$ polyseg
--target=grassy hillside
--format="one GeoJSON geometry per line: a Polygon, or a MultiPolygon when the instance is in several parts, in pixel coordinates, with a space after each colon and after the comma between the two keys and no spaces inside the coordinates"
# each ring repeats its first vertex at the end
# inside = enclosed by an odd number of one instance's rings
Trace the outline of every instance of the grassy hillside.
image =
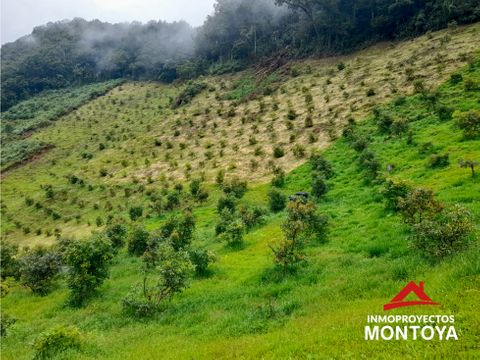
{"type": "Polygon", "coordinates": [[[206,203],[193,207],[197,225],[194,244],[215,250],[218,259],[208,277],[192,279],[191,285],[152,319],[138,320],[123,315],[120,302],[132,285],[140,281],[140,261],[123,251],[114,259],[109,278],[98,293],[83,309],[66,307],[67,290],[60,280],[54,292],[44,297],[34,296],[26,289],[14,284],[9,295],[1,303],[4,311],[18,319],[2,343],[2,359],[29,359],[34,352],[30,345],[39,334],[58,325],[76,325],[83,335],[83,347],[63,354],[58,358],[99,359],[276,358],[405,358],[406,354],[416,358],[478,358],[480,279],[478,238],[464,251],[440,261],[429,260],[408,245],[409,228],[397,214],[386,210],[382,182],[368,181],[358,164],[358,154],[344,138],[338,138],[340,127],[350,115],[356,117],[358,132],[368,137],[369,147],[381,161],[381,176],[404,180],[433,190],[438,199],[448,204],[460,203],[473,213],[477,235],[480,229],[480,181],[457,163],[460,158],[480,161],[480,139],[466,139],[452,119],[441,119],[437,110],[439,105],[459,111],[480,110],[480,91],[465,84],[480,84],[480,62],[474,52],[479,31],[478,24],[447,36],[444,32],[391,48],[370,49],[351,58],[294,64],[297,71],[278,74],[260,87],[279,86],[272,94],[237,104],[234,117],[216,113],[219,108],[228,113],[234,100],[221,100],[243,97],[259,85],[249,85],[248,73],[230,78],[203,78],[208,87],[189,104],[172,110],[170,104],[183,89],[151,84],[129,83],[86,105],[31,137],[57,145],[37,160],[7,174],[2,182],[4,202],[2,224],[3,236],[20,244],[53,243],[55,231],[80,237],[102,227],[108,216],[127,219],[129,206],[144,204],[148,212],[142,220],[150,229],[157,229],[169,212],[147,206],[166,196],[181,176],[196,176],[204,170],[210,195],[206,203]],[[294,273],[284,276],[274,267],[268,244],[281,239],[284,213],[268,214],[265,222],[246,235],[243,249],[228,248],[215,237],[216,203],[222,191],[213,182],[217,170],[230,164],[227,177],[237,174],[252,181],[242,203],[266,205],[271,175],[269,160],[289,171],[282,192],[310,191],[311,165],[291,153],[295,145],[304,145],[306,154],[313,148],[324,148],[323,154],[333,165],[336,175],[328,181],[330,191],[317,205],[330,219],[328,241],[307,246],[307,264],[294,273]],[[455,314],[460,341],[367,342],[362,339],[367,314],[376,314],[410,280],[425,280],[429,295],[442,304],[440,308],[410,308],[407,313],[455,314]],[[381,103],[380,112],[390,113],[395,120],[405,120],[410,130],[401,136],[380,134],[370,108],[381,103]],[[314,127],[304,127],[307,111],[305,95],[312,93],[314,127]],[[442,167],[430,167],[431,157],[449,153],[449,164],[442,167]],[[294,130],[285,125],[289,100],[298,117],[292,120],[294,130]],[[414,80],[421,78],[428,92],[412,94],[414,80]],[[282,145],[287,154],[279,159],[271,155],[273,145],[282,145]],[[427,46],[434,47],[414,60],[407,60],[427,46]],[[255,146],[262,146],[265,156],[253,156],[255,146]],[[405,66],[413,68],[412,80],[406,81],[405,66]],[[461,82],[448,81],[452,73],[462,74],[461,82]],[[256,118],[241,123],[249,110],[256,118]],[[226,141],[223,157],[219,155],[221,139],[226,141]],[[251,159],[258,159],[258,169],[249,168],[251,159]],[[316,143],[307,141],[311,133],[319,135],[316,143]],[[322,126],[333,118],[330,132],[322,126]],[[262,100],[269,111],[258,112],[262,100]],[[247,145],[251,136],[256,136],[257,144],[247,145]],[[72,183],[72,175],[85,181],[72,183]],[[397,92],[387,92],[393,82],[397,92]],[[432,108],[432,93],[438,106],[432,108]],[[277,100],[279,110],[270,110],[277,100]],[[365,95],[371,87],[376,95],[365,95]],[[338,70],[340,60],[347,68],[338,70]],[[212,149],[212,159],[204,154],[212,149]]]}
{"type": "MultiPolygon", "coordinates": [[[[422,80],[427,88],[446,80],[452,71],[471,60],[477,47],[475,42],[480,30],[478,24],[467,27],[435,33],[404,43],[379,45],[346,58],[314,60],[291,64],[258,81],[249,73],[226,77],[215,77],[198,80],[207,87],[185,105],[172,109],[171,105],[188,85],[175,87],[151,83],[128,83],[61,118],[53,124],[34,133],[27,140],[33,144],[51,144],[50,149],[19,169],[6,173],[3,182],[3,213],[2,234],[20,243],[52,242],[55,231],[65,234],[87,234],[96,229],[97,218],[104,224],[109,216],[127,216],[126,200],[132,205],[144,204],[145,209],[152,205],[152,197],[145,194],[173,187],[175,182],[183,182],[188,177],[203,176],[211,183],[220,169],[224,170],[227,178],[236,175],[257,183],[267,182],[272,175],[272,166],[280,166],[289,171],[303,163],[311,149],[325,148],[340,132],[340,127],[350,116],[359,119],[368,114],[375,104],[384,103],[398,96],[412,93],[415,80],[422,80]],[[49,200],[41,188],[50,185],[58,195],[49,200]],[[83,180],[86,186],[70,184],[68,178],[73,175],[83,180]],[[275,148],[283,149],[285,156],[278,158],[271,156],[275,148]],[[24,206],[27,198],[39,204],[40,209],[24,206]],[[126,187],[130,193],[127,200],[124,195],[126,187]],[[370,89],[375,93],[371,96],[366,96],[370,89]]],[[[155,217],[159,213],[153,210],[146,214],[155,217]]]]}

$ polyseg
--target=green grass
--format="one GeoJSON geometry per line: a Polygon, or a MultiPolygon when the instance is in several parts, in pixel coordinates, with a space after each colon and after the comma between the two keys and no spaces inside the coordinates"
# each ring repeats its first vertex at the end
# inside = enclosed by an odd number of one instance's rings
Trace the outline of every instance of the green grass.
{"type": "Polygon", "coordinates": [[[2,134],[1,167],[3,171],[16,164],[26,160],[41,150],[46,148],[48,144],[34,140],[25,137],[40,128],[48,126],[54,121],[72,112],[77,109],[82,105],[102,95],[123,82],[123,80],[110,80],[110,81],[71,88],[67,89],[46,91],[38,96],[22,102],[14,106],[7,111],[2,113],[2,134]]]}
{"type": "MultiPolygon", "coordinates": [[[[72,309],[65,306],[66,290],[61,280],[53,293],[45,297],[36,297],[16,284],[2,303],[3,310],[19,319],[2,342],[2,359],[28,359],[32,357],[31,343],[41,332],[59,324],[76,325],[85,336],[83,348],[65,354],[60,358],[91,359],[132,359],[293,358],[367,358],[392,359],[437,357],[470,359],[478,356],[480,285],[480,249],[478,240],[465,251],[437,263],[425,258],[408,246],[408,228],[398,215],[386,211],[379,185],[367,183],[356,162],[356,153],[341,138],[324,151],[325,157],[333,163],[336,175],[328,182],[331,190],[318,204],[321,211],[330,216],[330,230],[327,244],[311,243],[307,249],[308,263],[294,274],[282,277],[274,267],[267,244],[282,237],[280,226],[285,214],[269,215],[266,223],[247,234],[245,247],[239,251],[227,248],[214,237],[214,227],[217,216],[215,206],[220,191],[212,185],[209,201],[193,210],[198,221],[194,246],[205,246],[217,252],[219,261],[212,266],[212,276],[192,280],[191,286],[165,307],[164,311],[151,319],[141,321],[125,317],[121,312],[120,300],[139,279],[139,260],[121,252],[114,261],[110,277],[84,309],[72,309]],[[410,280],[425,280],[427,293],[443,305],[438,308],[413,308],[396,311],[402,314],[455,314],[460,341],[437,341],[367,342],[362,339],[367,315],[382,313],[382,306],[410,280]]],[[[480,159],[480,140],[464,140],[462,133],[451,121],[441,122],[418,94],[408,97],[403,105],[386,105],[398,117],[408,118],[414,135],[414,145],[408,145],[405,138],[387,138],[378,134],[372,117],[360,122],[359,130],[370,137],[370,147],[380,158],[384,168],[388,162],[395,165],[394,171],[386,176],[406,180],[415,185],[433,189],[438,198],[447,203],[460,203],[472,212],[478,232],[480,225],[480,177],[472,178],[468,170],[459,168],[457,158],[480,159]],[[425,142],[432,142],[437,152],[450,154],[450,165],[441,169],[427,169],[428,156],[419,156],[419,148],[425,142]]],[[[465,92],[462,83],[455,85],[446,83],[439,88],[441,103],[461,110],[480,109],[479,91],[465,92]]],[[[307,163],[288,174],[284,190],[287,194],[309,189],[310,169],[307,163]]],[[[269,184],[252,185],[241,202],[265,205],[269,184]]],[[[472,69],[462,69],[462,77],[480,81],[480,65],[472,69]]],[[[145,222],[149,229],[156,229],[165,217],[152,217],[145,222]]],[[[87,188],[80,191],[86,196],[103,197],[105,191],[98,187],[89,194],[87,188]]]]}

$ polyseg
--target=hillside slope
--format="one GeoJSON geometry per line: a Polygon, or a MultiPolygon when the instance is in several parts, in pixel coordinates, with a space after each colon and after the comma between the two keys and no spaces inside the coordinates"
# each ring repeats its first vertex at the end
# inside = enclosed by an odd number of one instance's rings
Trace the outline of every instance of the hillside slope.
{"type": "Polygon", "coordinates": [[[427,35],[412,41],[396,44],[382,44],[345,58],[307,61],[288,65],[265,77],[255,79],[254,71],[233,76],[200,79],[208,87],[185,105],[172,110],[170,103],[186,88],[150,83],[128,83],[62,117],[51,126],[32,134],[28,139],[32,143],[51,144],[52,148],[38,159],[6,174],[3,180],[3,207],[2,234],[21,243],[52,242],[55,229],[65,234],[86,234],[96,229],[95,222],[105,223],[113,207],[115,216],[127,216],[124,191],[129,188],[128,203],[149,206],[152,200],[144,194],[151,189],[167,188],[187,177],[203,176],[211,183],[220,169],[224,169],[227,178],[236,175],[254,182],[264,182],[271,177],[273,166],[281,166],[288,172],[305,161],[304,156],[312,149],[324,148],[339,134],[341,127],[349,117],[362,118],[376,105],[413,91],[413,82],[421,80],[427,88],[443,82],[455,68],[470,61],[475,51],[480,28],[479,24],[427,35]],[[27,197],[38,203],[45,209],[35,210],[24,206],[27,197]],[[89,186],[69,185],[68,177],[73,175],[81,179],[89,186]],[[51,186],[58,193],[57,197],[45,199],[44,186],[51,186]],[[271,156],[275,148],[281,148],[286,155],[278,158],[271,156]]]}
{"type": "MultiPolygon", "coordinates": [[[[31,359],[35,351],[30,345],[42,333],[59,325],[75,325],[82,333],[82,346],[57,354],[61,359],[255,359],[352,358],[403,359],[408,355],[415,358],[479,358],[480,247],[477,239],[480,231],[480,177],[457,165],[460,159],[480,160],[480,138],[466,138],[454,121],[458,114],[480,110],[480,59],[475,41],[480,29],[477,24],[451,35],[443,53],[449,57],[441,74],[436,63],[413,72],[422,75],[427,89],[412,92],[413,85],[400,74],[395,95],[380,91],[390,83],[382,74],[389,71],[375,61],[374,53],[380,51],[401,62],[394,49],[413,49],[432,40],[426,38],[388,50],[370,49],[361,54],[366,86],[357,84],[332,92],[331,101],[339,113],[333,132],[339,136],[341,126],[352,113],[356,120],[356,133],[367,138],[368,146],[381,163],[377,180],[369,180],[351,143],[342,136],[332,141],[320,123],[329,119],[328,107],[318,94],[329,77],[335,86],[342,85],[347,69],[355,67],[356,59],[334,59],[326,68],[321,61],[295,64],[302,75],[284,78],[277,96],[279,105],[275,142],[268,141],[270,114],[260,114],[256,122],[241,127],[241,119],[247,107],[252,112],[259,106],[257,100],[239,103],[234,117],[215,116],[218,104],[214,97],[230,93],[239,77],[203,80],[216,91],[204,91],[189,104],[172,111],[169,97],[176,98],[181,89],[153,84],[124,84],[32,136],[55,143],[56,147],[40,158],[7,174],[3,180],[4,204],[2,221],[4,236],[21,244],[53,243],[55,226],[64,235],[86,236],[108,219],[108,215],[127,220],[129,207],[144,203],[147,214],[137,222],[156,230],[171,212],[148,206],[171,191],[187,164],[191,162],[190,177],[196,177],[204,169],[210,195],[204,203],[192,205],[197,223],[194,245],[214,250],[218,256],[208,276],[191,279],[191,286],[172,300],[153,318],[139,320],[122,314],[121,300],[134,284],[141,282],[140,259],[122,250],[113,261],[109,279],[82,309],[65,306],[68,291],[59,279],[53,292],[42,298],[13,282],[8,296],[2,300],[3,311],[18,319],[2,342],[2,359],[31,359]],[[245,245],[240,248],[227,247],[214,233],[219,216],[215,207],[223,191],[213,182],[218,168],[236,161],[226,176],[243,175],[251,180],[241,204],[266,205],[271,171],[267,170],[269,159],[290,171],[281,190],[286,195],[311,189],[311,164],[290,154],[295,144],[303,144],[307,155],[310,148],[322,148],[322,154],[333,166],[335,175],[327,181],[330,191],[316,202],[321,212],[329,217],[327,242],[313,242],[306,248],[307,262],[295,272],[285,275],[275,267],[268,244],[280,240],[285,212],[267,214],[264,221],[245,235],[245,245]],[[460,204],[471,212],[477,237],[465,248],[441,260],[426,258],[407,240],[411,230],[398,214],[386,209],[382,178],[391,178],[434,190],[435,197],[447,205],[460,204]],[[460,341],[364,341],[364,329],[367,315],[383,313],[382,307],[410,280],[424,281],[429,295],[442,306],[413,308],[392,314],[454,314],[460,341]],[[408,130],[394,134],[382,134],[378,117],[370,114],[374,104],[378,113],[390,113],[394,120],[408,124],[408,130]],[[324,137],[309,145],[308,136],[313,130],[304,128],[305,96],[310,90],[314,99],[314,128],[324,137]],[[263,145],[266,157],[259,157],[258,174],[248,168],[251,155],[239,154],[240,150],[263,145]],[[297,115],[293,130],[284,126],[289,99],[297,115]],[[323,78],[314,75],[332,68],[342,60],[347,67],[323,78]],[[284,157],[272,157],[271,146],[280,142],[287,151],[284,157]],[[223,158],[218,155],[221,136],[227,141],[223,158]],[[432,160],[448,154],[448,161],[432,166],[432,160]],[[216,157],[205,161],[204,152],[214,148],[216,157]],[[211,108],[210,114],[193,115],[198,108],[211,108]],[[251,134],[258,138],[256,145],[246,145],[251,134]],[[452,49],[468,53],[463,62],[452,49]],[[458,112],[453,116],[444,116],[440,108],[458,112]],[[338,100],[344,90],[352,94],[346,100],[338,100]],[[365,91],[372,87],[377,95],[367,97],[365,91]],[[358,110],[349,110],[353,96],[358,110]],[[295,143],[288,137],[296,132],[295,143]],[[182,154],[181,142],[188,143],[182,154]],[[310,82],[319,84],[308,90],[310,82]],[[202,131],[202,119],[208,124],[202,131]],[[242,128],[245,136],[236,134],[242,128]]],[[[223,108],[228,111],[232,100],[225,100],[223,108]]],[[[445,33],[432,35],[439,42],[445,33]]],[[[271,95],[262,99],[271,106],[271,95]]],[[[187,190],[180,191],[188,202],[187,190]]]]}

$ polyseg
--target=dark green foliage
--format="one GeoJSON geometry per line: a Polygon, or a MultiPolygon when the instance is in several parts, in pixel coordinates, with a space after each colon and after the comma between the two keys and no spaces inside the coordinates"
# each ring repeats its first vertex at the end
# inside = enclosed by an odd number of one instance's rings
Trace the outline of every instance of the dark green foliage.
{"type": "Polygon", "coordinates": [[[235,197],[230,195],[231,196],[224,196],[219,198],[217,205],[217,212],[220,213],[225,209],[226,209],[231,212],[235,212],[236,203],[236,199],[235,197]]]}
{"type": "Polygon", "coordinates": [[[185,251],[177,251],[167,244],[162,244],[157,248],[153,248],[144,256],[142,268],[143,276],[143,280],[141,285],[133,288],[129,294],[122,301],[122,306],[125,313],[132,316],[139,317],[144,317],[151,316],[160,309],[160,305],[165,301],[171,299],[174,295],[183,291],[188,285],[188,281],[194,268],[190,260],[189,254],[185,251]]]}
{"type": "Polygon", "coordinates": [[[453,112],[453,109],[450,107],[444,105],[440,105],[436,107],[435,111],[440,121],[447,121],[451,120],[453,112]]]}
{"type": "Polygon", "coordinates": [[[233,221],[239,218],[238,217],[236,213],[237,212],[232,211],[227,208],[225,208],[220,212],[219,213],[219,220],[216,225],[215,228],[215,235],[219,235],[225,232],[229,224],[233,221]]]}
{"type": "Polygon", "coordinates": [[[162,242],[168,242],[172,247],[175,251],[184,250],[188,248],[192,240],[195,227],[195,219],[193,215],[190,211],[185,211],[181,216],[177,216],[179,215],[169,217],[162,225],[158,233],[159,237],[162,242]]]}
{"type": "Polygon", "coordinates": [[[287,199],[286,195],[285,195],[278,189],[274,187],[268,192],[269,206],[271,211],[273,212],[277,212],[281,211],[285,208],[287,199]]]}
{"type": "Polygon", "coordinates": [[[60,254],[52,250],[49,250],[43,247],[36,247],[36,248],[28,250],[22,255],[19,261],[20,267],[21,283],[25,286],[31,289],[33,293],[40,295],[45,295],[51,290],[53,281],[60,271],[61,263],[61,259],[60,254]]]}
{"type": "Polygon", "coordinates": [[[262,223],[267,212],[266,210],[258,206],[247,206],[243,205],[238,208],[238,213],[247,231],[251,230],[254,227],[262,223]]]}
{"type": "Polygon", "coordinates": [[[370,97],[376,95],[375,91],[374,90],[370,88],[370,89],[367,90],[366,95],[368,97],[370,97]]]}
{"type": "Polygon", "coordinates": [[[201,203],[207,200],[209,195],[207,191],[202,187],[202,183],[201,179],[195,179],[191,181],[190,186],[190,192],[195,199],[201,203]]]}
{"type": "Polygon", "coordinates": [[[322,174],[326,179],[330,179],[331,178],[335,175],[332,164],[319,154],[315,153],[312,153],[310,157],[309,161],[311,165],[312,171],[318,172],[322,174]]]}
{"type": "Polygon", "coordinates": [[[33,344],[34,354],[33,360],[44,360],[51,359],[65,351],[72,349],[79,348],[82,343],[81,335],[77,328],[73,327],[58,326],[40,334],[35,340],[33,344]]]}
{"type": "Polygon", "coordinates": [[[0,275],[1,279],[5,279],[9,277],[19,278],[19,263],[16,257],[18,250],[18,246],[15,245],[2,239],[1,238],[0,247],[0,275]]]}
{"type": "Polygon", "coordinates": [[[128,253],[132,255],[139,256],[143,255],[147,247],[150,235],[148,231],[144,228],[139,226],[135,226],[130,232],[127,243],[128,253]]]}
{"type": "Polygon", "coordinates": [[[284,150],[281,146],[277,145],[275,145],[273,149],[273,157],[276,158],[280,158],[284,156],[285,155],[285,151],[284,150]]]}
{"type": "Polygon", "coordinates": [[[374,179],[376,178],[381,167],[381,165],[375,154],[371,151],[367,149],[365,149],[360,155],[358,159],[358,162],[361,168],[363,168],[370,179],[374,179]]]}
{"type": "Polygon", "coordinates": [[[198,276],[203,276],[208,274],[208,266],[215,261],[216,257],[213,252],[205,249],[194,249],[189,252],[190,260],[194,267],[195,271],[198,276]]]}
{"type": "Polygon", "coordinates": [[[286,175],[284,170],[280,167],[275,167],[274,170],[274,177],[272,178],[271,185],[275,187],[279,187],[279,188],[283,187],[283,186],[285,182],[285,177],[286,175]]]}
{"type": "Polygon", "coordinates": [[[450,82],[455,85],[456,84],[457,84],[463,81],[463,76],[460,74],[452,74],[450,77],[450,82]]]}
{"type": "Polygon", "coordinates": [[[312,175],[312,182],[311,180],[312,192],[313,196],[319,198],[325,195],[328,191],[328,186],[327,186],[325,178],[323,174],[318,172],[313,172],[312,175]]]}
{"type": "Polygon", "coordinates": [[[104,281],[108,276],[108,269],[110,261],[113,256],[112,251],[112,245],[109,239],[104,235],[100,234],[96,234],[86,240],[72,240],[68,245],[64,252],[64,261],[68,268],[66,279],[67,285],[70,290],[70,295],[69,300],[72,305],[77,306],[81,305],[94,294],[96,290],[104,281]]]}
{"type": "Polygon", "coordinates": [[[245,193],[247,189],[247,182],[237,177],[233,177],[230,181],[223,182],[223,192],[227,195],[232,195],[238,199],[242,198],[245,193]]]}
{"type": "Polygon", "coordinates": [[[432,217],[435,214],[439,212],[443,209],[443,205],[436,200],[432,191],[428,189],[418,188],[413,188],[405,197],[398,199],[398,207],[400,210],[405,222],[411,225],[420,223],[423,219],[432,217]]]}
{"type": "Polygon", "coordinates": [[[437,155],[435,154],[430,157],[428,161],[428,167],[433,168],[443,168],[449,165],[449,154],[437,155]]]}
{"type": "Polygon", "coordinates": [[[473,232],[474,226],[471,212],[460,206],[456,205],[440,212],[434,213],[429,217],[421,221],[413,226],[413,232],[410,238],[414,247],[426,255],[437,258],[441,258],[460,251],[466,247],[473,232]]]}
{"type": "Polygon", "coordinates": [[[136,221],[137,220],[143,216],[143,207],[141,206],[134,206],[129,209],[129,214],[130,218],[132,221],[136,221]]]}
{"type": "Polygon", "coordinates": [[[109,238],[112,244],[113,249],[116,251],[124,247],[128,231],[126,226],[122,224],[115,224],[108,227],[107,227],[105,231],[105,235],[109,238]]]}
{"type": "Polygon", "coordinates": [[[307,242],[313,239],[324,243],[327,229],[328,221],[326,217],[317,213],[317,208],[313,202],[298,198],[290,201],[287,207],[287,217],[282,226],[285,238],[279,244],[269,245],[274,255],[274,263],[282,267],[285,273],[294,265],[305,260],[305,256],[303,250],[307,242]]]}
{"type": "Polygon", "coordinates": [[[480,111],[472,109],[466,112],[455,112],[453,115],[456,124],[459,128],[463,130],[466,139],[474,139],[480,136],[480,111]]]}
{"type": "Polygon", "coordinates": [[[227,223],[225,227],[223,232],[221,232],[220,237],[221,240],[226,242],[228,246],[234,247],[239,246],[243,243],[243,238],[245,231],[245,226],[243,222],[240,218],[234,217],[231,221],[227,223]]]}
{"type": "Polygon", "coordinates": [[[391,130],[391,127],[394,121],[390,114],[388,114],[378,110],[379,109],[374,109],[374,114],[375,120],[377,124],[379,132],[385,134],[390,134],[391,130]]]}
{"type": "Polygon", "coordinates": [[[410,185],[403,181],[396,181],[391,179],[387,179],[384,185],[384,189],[382,191],[382,195],[384,196],[386,203],[386,209],[396,211],[400,210],[400,200],[405,199],[411,190],[410,185]]]}
{"type": "Polygon", "coordinates": [[[352,148],[356,151],[358,152],[362,152],[364,150],[368,147],[368,140],[366,137],[362,136],[358,136],[351,144],[352,148]]]}
{"type": "Polygon", "coordinates": [[[174,109],[186,104],[190,103],[193,99],[197,95],[207,88],[207,84],[202,82],[197,82],[189,81],[181,93],[177,97],[173,102],[171,106],[174,109]]]}

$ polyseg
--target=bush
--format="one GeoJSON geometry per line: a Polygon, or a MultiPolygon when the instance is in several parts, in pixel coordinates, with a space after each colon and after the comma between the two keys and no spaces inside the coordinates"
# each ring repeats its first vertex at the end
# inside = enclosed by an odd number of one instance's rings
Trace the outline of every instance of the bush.
{"type": "Polygon", "coordinates": [[[112,248],[116,251],[120,249],[124,246],[127,234],[127,228],[125,225],[121,224],[113,224],[115,225],[110,225],[105,231],[105,235],[109,238],[112,244],[112,248]]]}
{"type": "Polygon", "coordinates": [[[305,151],[306,153],[305,147],[299,144],[297,144],[293,147],[292,151],[295,157],[295,158],[300,159],[305,157],[305,151]]]}
{"type": "Polygon", "coordinates": [[[59,273],[61,266],[61,258],[59,253],[42,247],[37,247],[26,252],[20,259],[20,265],[21,283],[31,289],[34,294],[45,295],[51,290],[52,282],[59,273]]]}
{"type": "Polygon", "coordinates": [[[326,194],[328,191],[328,187],[326,183],[325,178],[322,173],[314,172],[312,174],[312,179],[311,183],[312,189],[312,193],[315,197],[319,198],[326,194]]]}
{"type": "Polygon", "coordinates": [[[285,208],[287,199],[286,195],[285,195],[279,190],[275,188],[273,188],[268,192],[269,206],[271,211],[273,212],[277,212],[281,211],[285,208]]]}
{"type": "Polygon", "coordinates": [[[263,218],[266,213],[266,210],[258,206],[247,206],[243,205],[238,208],[238,213],[247,231],[248,231],[257,225],[263,223],[263,218]]]}
{"type": "Polygon", "coordinates": [[[409,127],[409,124],[407,120],[405,119],[400,119],[393,121],[393,123],[391,125],[390,131],[392,135],[399,136],[400,136],[408,131],[409,127]]]}
{"type": "Polygon", "coordinates": [[[449,165],[449,154],[446,154],[442,155],[433,155],[429,158],[428,163],[428,167],[433,168],[441,168],[445,167],[449,165]]]}
{"type": "Polygon", "coordinates": [[[319,154],[313,153],[310,157],[309,161],[311,166],[312,170],[321,173],[326,178],[324,179],[329,179],[333,177],[335,173],[334,172],[333,168],[330,162],[329,162],[323,157],[319,154]]]}
{"type": "Polygon", "coordinates": [[[386,207],[388,210],[399,211],[400,209],[400,200],[405,199],[411,190],[411,188],[406,182],[402,181],[395,181],[391,179],[387,179],[385,183],[384,188],[381,193],[384,197],[386,201],[386,207]]]}
{"type": "Polygon", "coordinates": [[[129,214],[130,218],[132,221],[136,221],[137,220],[143,216],[143,207],[141,206],[134,206],[129,209],[129,214]]]}
{"type": "Polygon", "coordinates": [[[274,177],[272,178],[271,185],[280,188],[284,186],[285,181],[285,177],[286,175],[284,170],[280,167],[275,167],[274,170],[274,177]]]}
{"type": "Polygon", "coordinates": [[[305,260],[303,249],[307,241],[313,237],[317,238],[318,240],[323,241],[327,232],[328,219],[324,216],[317,213],[316,205],[312,202],[297,198],[289,202],[287,209],[287,218],[282,225],[285,238],[278,244],[269,246],[274,255],[274,260],[275,264],[282,267],[285,273],[294,265],[305,260]]]}
{"type": "Polygon", "coordinates": [[[226,195],[232,195],[238,199],[242,198],[245,193],[247,189],[247,182],[241,180],[237,177],[235,177],[228,182],[224,182],[223,186],[223,190],[226,195]]]}
{"type": "Polygon", "coordinates": [[[383,134],[390,134],[391,132],[391,127],[394,122],[393,118],[388,114],[378,111],[374,111],[375,119],[378,129],[379,132],[383,134]]]}
{"type": "Polygon", "coordinates": [[[368,147],[368,140],[366,137],[362,136],[358,136],[351,146],[355,151],[360,152],[364,150],[368,147]]]}
{"type": "Polygon", "coordinates": [[[371,88],[367,90],[366,95],[368,97],[370,97],[376,95],[375,91],[373,91],[375,90],[371,88]]]}
{"type": "Polygon", "coordinates": [[[135,226],[131,231],[128,238],[128,253],[132,255],[139,256],[143,255],[148,245],[150,235],[148,231],[144,228],[139,226],[135,226]]]}
{"type": "Polygon", "coordinates": [[[87,240],[72,240],[65,249],[64,260],[68,268],[67,279],[67,285],[70,290],[70,303],[77,306],[82,304],[87,299],[92,296],[95,291],[104,281],[108,276],[108,268],[110,260],[113,256],[112,251],[112,246],[110,241],[104,234],[96,234],[87,240]]]}
{"type": "Polygon", "coordinates": [[[476,138],[480,136],[480,111],[472,109],[466,112],[455,111],[453,115],[456,124],[459,128],[463,130],[464,134],[467,139],[472,139],[476,138]]]}
{"type": "Polygon", "coordinates": [[[211,251],[204,249],[196,249],[189,252],[190,260],[194,267],[197,275],[202,276],[208,273],[208,266],[216,260],[215,254],[211,251]]]}
{"type": "Polygon", "coordinates": [[[453,84],[457,84],[463,81],[463,78],[461,74],[452,74],[450,77],[450,82],[453,84]]]}
{"type": "Polygon", "coordinates": [[[228,226],[234,219],[238,218],[235,212],[228,209],[229,208],[225,208],[219,212],[220,217],[218,222],[215,227],[215,231],[216,235],[219,235],[226,231],[226,230],[228,226]]]}
{"type": "Polygon", "coordinates": [[[405,222],[412,225],[420,223],[424,219],[432,216],[432,215],[441,211],[443,207],[439,202],[435,200],[432,190],[420,188],[414,188],[403,198],[399,199],[398,206],[401,212],[405,222]]]}
{"type": "Polygon", "coordinates": [[[159,235],[160,241],[168,243],[175,251],[177,251],[188,248],[192,240],[195,227],[195,219],[193,215],[190,211],[185,211],[181,216],[175,215],[168,218],[162,225],[157,235],[159,235]]]}
{"type": "Polygon", "coordinates": [[[367,149],[361,153],[359,157],[358,162],[361,167],[367,171],[367,175],[372,179],[376,178],[381,167],[381,165],[376,156],[373,152],[367,149]]]}
{"type": "Polygon", "coordinates": [[[58,326],[39,335],[33,344],[34,353],[34,359],[50,359],[60,353],[73,348],[79,348],[82,343],[81,335],[77,328],[71,327],[58,326]]]}
{"type": "Polygon", "coordinates": [[[233,221],[229,222],[225,228],[225,230],[221,234],[221,239],[227,242],[228,246],[240,246],[243,242],[243,236],[245,231],[245,227],[241,219],[237,218],[234,218],[233,221]]]}
{"type": "Polygon", "coordinates": [[[161,303],[172,298],[176,294],[182,292],[188,285],[188,281],[191,273],[194,268],[190,260],[189,254],[185,251],[176,251],[168,244],[163,244],[144,257],[143,272],[144,276],[141,286],[134,287],[128,295],[122,301],[122,305],[124,312],[130,315],[141,317],[153,315],[160,307],[161,303]],[[156,278],[152,285],[150,283],[150,277],[156,278]]]}
{"type": "Polygon", "coordinates": [[[220,213],[224,211],[224,209],[226,209],[231,212],[234,212],[236,207],[236,199],[235,197],[230,195],[230,196],[223,197],[219,198],[217,205],[217,212],[220,213]]]}
{"type": "Polygon", "coordinates": [[[190,81],[183,90],[176,98],[173,102],[171,106],[174,109],[186,104],[191,103],[192,99],[208,87],[206,83],[200,82],[192,82],[190,81]]]}
{"type": "Polygon", "coordinates": [[[284,156],[285,155],[285,151],[284,150],[281,146],[277,145],[275,145],[273,149],[273,157],[276,158],[280,158],[284,156]]]}
{"type": "Polygon", "coordinates": [[[440,121],[447,121],[451,120],[453,112],[453,109],[447,106],[443,105],[440,105],[436,107],[435,111],[440,121]]]}
{"type": "Polygon", "coordinates": [[[17,279],[20,277],[19,271],[19,263],[16,258],[18,250],[17,246],[2,239],[0,241],[0,275],[1,279],[5,279],[8,277],[13,277],[17,279]]]}
{"type": "Polygon", "coordinates": [[[202,183],[201,179],[195,179],[191,181],[190,186],[190,192],[195,199],[201,203],[207,200],[209,195],[207,191],[202,187],[202,183]]]}
{"type": "Polygon", "coordinates": [[[425,219],[414,225],[412,237],[410,237],[413,246],[424,254],[431,257],[440,258],[457,252],[465,247],[468,243],[469,238],[473,231],[474,227],[471,212],[460,206],[456,205],[451,208],[442,211],[429,218],[425,219]]]}

